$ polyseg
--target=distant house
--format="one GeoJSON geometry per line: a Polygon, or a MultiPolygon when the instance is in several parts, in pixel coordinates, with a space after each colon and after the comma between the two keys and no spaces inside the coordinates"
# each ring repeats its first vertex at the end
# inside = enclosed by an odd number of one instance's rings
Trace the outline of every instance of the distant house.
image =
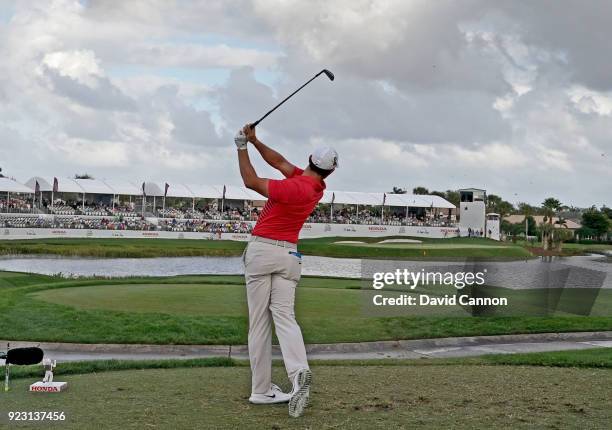
{"type": "MultiPolygon", "coordinates": [[[[525,215],[510,215],[505,217],[503,219],[511,224],[515,224],[524,223],[525,219],[525,215]]],[[[564,219],[565,224],[561,227],[565,227],[570,230],[574,231],[581,228],[581,224],[573,220],[568,219],[564,219]]],[[[540,226],[544,221],[545,216],[540,215],[532,216],[537,226],[540,226]]],[[[558,217],[553,217],[553,223],[556,224],[558,223],[559,219],[558,217]]]]}

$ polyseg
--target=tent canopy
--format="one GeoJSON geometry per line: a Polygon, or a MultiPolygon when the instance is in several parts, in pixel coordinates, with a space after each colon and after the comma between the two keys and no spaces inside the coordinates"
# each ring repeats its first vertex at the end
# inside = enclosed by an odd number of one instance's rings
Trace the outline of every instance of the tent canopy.
{"type": "MultiPolygon", "coordinates": [[[[255,201],[263,200],[267,198],[254,191],[242,186],[226,185],[225,198],[229,200],[257,200],[255,201]]],[[[223,192],[223,186],[221,186],[221,195],[223,192]]]]}
{"type": "MultiPolygon", "coordinates": [[[[380,206],[384,203],[385,206],[455,209],[455,205],[440,196],[432,195],[397,194],[386,193],[378,192],[362,192],[331,190],[325,190],[321,203],[333,203],[338,204],[380,206]]],[[[58,192],[66,192],[98,194],[133,195],[138,196],[142,195],[142,183],[131,182],[113,179],[107,180],[58,178],[58,192]]],[[[181,198],[198,198],[221,199],[223,194],[224,185],[185,184],[179,183],[169,183],[167,196],[181,198]]],[[[225,185],[225,199],[230,200],[240,200],[263,201],[267,198],[258,193],[243,186],[225,185]]],[[[38,180],[41,191],[51,191],[53,186],[53,178],[33,177],[25,185],[33,190],[38,180]]],[[[165,182],[160,185],[154,182],[145,182],[145,189],[147,196],[164,196],[165,182]]],[[[14,180],[11,186],[18,184],[14,180]]]]}
{"type": "Polygon", "coordinates": [[[33,193],[33,189],[30,188],[14,180],[4,177],[0,177],[0,192],[7,193],[5,192],[14,193],[33,193]]]}
{"type": "Polygon", "coordinates": [[[456,206],[442,197],[435,195],[419,195],[422,199],[428,203],[428,207],[441,208],[452,209],[456,208],[456,206]]]}
{"type": "Polygon", "coordinates": [[[103,182],[112,190],[115,195],[131,195],[135,196],[142,195],[141,187],[129,181],[117,179],[104,179],[103,182]]]}
{"type": "Polygon", "coordinates": [[[100,180],[94,179],[75,179],[74,181],[82,188],[85,193],[90,194],[111,194],[109,195],[115,194],[112,188],[107,185],[107,184],[100,180]]]}
{"type": "MultiPolygon", "coordinates": [[[[77,193],[82,194],[84,191],[82,187],[73,179],[69,178],[63,178],[57,177],[58,183],[58,192],[71,193],[77,193]]],[[[53,191],[54,177],[44,177],[36,176],[29,179],[26,183],[27,186],[35,190],[37,180],[41,191],[45,192],[49,192],[53,191]]]]}
{"type": "Polygon", "coordinates": [[[191,191],[193,196],[197,198],[214,199],[218,199],[222,198],[222,185],[219,190],[219,186],[206,185],[196,184],[189,184],[185,186],[191,191]]]}
{"type": "Polygon", "coordinates": [[[387,193],[385,198],[384,193],[353,192],[332,190],[325,190],[321,203],[332,203],[332,199],[335,204],[342,204],[380,206],[383,204],[383,197],[385,206],[412,207],[420,207],[427,208],[431,207],[440,208],[456,208],[453,204],[438,196],[432,195],[396,194],[387,193]]]}
{"type": "MultiPolygon", "coordinates": [[[[167,197],[189,198],[193,198],[194,195],[190,188],[189,188],[183,184],[177,183],[168,183],[169,187],[168,186],[167,197]]],[[[165,188],[165,182],[161,188],[162,192],[162,196],[165,188]]]]}

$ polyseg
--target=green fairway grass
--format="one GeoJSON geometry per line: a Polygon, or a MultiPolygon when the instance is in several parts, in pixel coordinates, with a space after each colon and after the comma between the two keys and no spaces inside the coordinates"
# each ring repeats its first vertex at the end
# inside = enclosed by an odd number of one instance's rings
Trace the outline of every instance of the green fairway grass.
{"type": "MultiPolygon", "coordinates": [[[[240,256],[247,242],[207,240],[167,239],[126,239],[122,238],[104,239],[79,239],[59,238],[53,239],[19,240],[14,241],[0,240],[0,255],[23,255],[42,254],[66,256],[76,256],[110,258],[120,258],[200,256],[240,256]]],[[[349,238],[366,244],[333,244],[347,238],[333,237],[332,238],[304,239],[299,242],[299,249],[303,254],[333,257],[356,258],[434,259],[466,259],[501,260],[530,258],[531,254],[524,247],[480,238],[458,238],[438,239],[418,238],[422,244],[403,244],[399,243],[381,244],[376,243],[394,237],[366,238],[349,238]]]]}
{"type": "Polygon", "coordinates": [[[563,246],[563,251],[567,253],[576,254],[601,253],[612,251],[612,244],[590,244],[568,243],[564,243],[563,246]]]}
{"type": "MultiPolygon", "coordinates": [[[[311,405],[302,418],[294,419],[288,418],[286,405],[249,405],[249,370],[247,366],[120,371],[67,376],[61,376],[70,385],[66,392],[54,395],[27,392],[27,387],[35,378],[15,379],[10,392],[0,394],[2,411],[64,411],[67,417],[59,428],[74,429],[125,429],[160,428],[191,429],[195,428],[312,429],[354,428],[358,429],[423,428],[607,428],[612,418],[612,411],[609,406],[609,388],[612,384],[612,370],[540,367],[464,365],[397,366],[313,365],[314,382],[311,394],[311,405]]],[[[289,388],[283,368],[275,366],[272,379],[285,388],[289,388]]],[[[40,428],[40,423],[22,425],[17,428],[40,428]]]]}
{"type": "MultiPolygon", "coordinates": [[[[182,276],[162,278],[83,279],[73,280],[37,275],[2,273],[0,277],[0,334],[4,339],[94,343],[211,344],[245,344],[247,335],[247,316],[245,302],[244,279],[240,276],[182,276]]],[[[480,317],[458,316],[452,313],[433,316],[425,315],[370,316],[362,311],[360,280],[304,277],[297,291],[296,314],[308,343],[350,342],[499,334],[612,330],[612,291],[600,290],[596,304],[597,316],[508,316],[480,317]]],[[[534,291],[511,291],[517,299],[530,302],[529,296],[534,291]]],[[[562,293],[571,301],[580,300],[581,291],[566,291],[562,293]]]]}

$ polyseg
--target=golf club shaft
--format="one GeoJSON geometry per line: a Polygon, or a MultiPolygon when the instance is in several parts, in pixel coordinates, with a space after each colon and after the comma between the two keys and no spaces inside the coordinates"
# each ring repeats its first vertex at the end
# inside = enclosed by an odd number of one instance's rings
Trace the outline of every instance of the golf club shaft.
{"type": "Polygon", "coordinates": [[[250,125],[251,130],[252,129],[284,103],[294,95],[307,85],[321,74],[324,72],[322,71],[321,71],[314,76],[279,103],[262,117],[250,125]]]}

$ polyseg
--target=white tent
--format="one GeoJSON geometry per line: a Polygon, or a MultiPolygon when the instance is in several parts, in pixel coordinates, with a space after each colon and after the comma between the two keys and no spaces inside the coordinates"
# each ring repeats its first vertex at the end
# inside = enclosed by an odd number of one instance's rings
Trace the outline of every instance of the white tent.
{"type": "MultiPolygon", "coordinates": [[[[145,190],[146,196],[163,196],[162,186],[161,188],[157,183],[151,182],[145,182],[145,190]]],[[[140,190],[141,190],[140,194],[142,195],[142,186],[139,186],[140,190]]]]}
{"type": "Polygon", "coordinates": [[[196,198],[217,199],[222,198],[222,190],[223,186],[218,186],[195,184],[188,184],[187,186],[188,188],[196,198]]]}
{"type": "Polygon", "coordinates": [[[75,179],[74,181],[81,187],[86,194],[107,194],[111,195],[115,194],[114,190],[110,187],[104,182],[100,180],[94,179],[75,179]]]}
{"type": "MultiPolygon", "coordinates": [[[[258,193],[245,187],[230,185],[225,185],[225,200],[266,200],[266,198],[258,193]]],[[[221,194],[223,191],[223,185],[221,188],[221,194]]]]}
{"type": "MultiPolygon", "coordinates": [[[[167,197],[188,198],[193,198],[195,197],[191,189],[183,184],[177,183],[168,183],[169,187],[168,186],[167,197]]],[[[165,182],[162,189],[162,195],[165,188],[165,182]]]]}
{"type": "Polygon", "coordinates": [[[420,195],[418,196],[427,203],[429,207],[437,208],[452,209],[456,208],[456,206],[442,197],[435,195],[420,195]]]}
{"type": "Polygon", "coordinates": [[[386,197],[385,206],[411,207],[428,207],[432,206],[420,195],[406,194],[387,194],[386,197]]]}
{"type": "MultiPolygon", "coordinates": [[[[58,178],[58,192],[65,193],[76,193],[80,194],[85,193],[83,189],[74,179],[68,178],[58,178]]],[[[44,177],[36,176],[29,179],[26,183],[27,186],[35,190],[36,182],[39,182],[40,192],[49,192],[53,190],[54,177],[44,177]]]]}
{"type": "Polygon", "coordinates": [[[141,187],[129,181],[117,179],[104,179],[103,181],[108,187],[112,189],[115,195],[137,196],[142,195],[142,191],[141,187]]]}
{"type": "Polygon", "coordinates": [[[331,203],[340,204],[363,205],[370,205],[374,206],[382,204],[383,194],[381,193],[353,192],[330,190],[325,190],[323,198],[321,199],[321,203],[331,203]]]}
{"type": "Polygon", "coordinates": [[[0,192],[7,193],[33,193],[34,190],[16,181],[9,178],[4,177],[0,177],[0,192]]]}

